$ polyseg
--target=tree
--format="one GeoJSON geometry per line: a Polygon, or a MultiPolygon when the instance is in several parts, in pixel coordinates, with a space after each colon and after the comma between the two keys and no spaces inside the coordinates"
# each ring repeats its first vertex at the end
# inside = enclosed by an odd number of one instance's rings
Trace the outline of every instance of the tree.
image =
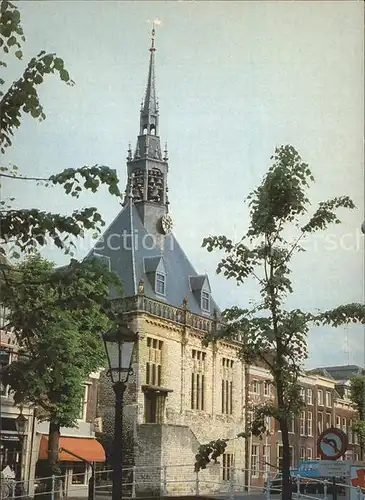
{"type": "Polygon", "coordinates": [[[359,439],[360,449],[360,460],[363,461],[365,460],[365,373],[359,374],[351,378],[351,384],[350,388],[351,392],[351,398],[352,402],[358,413],[358,417],[353,425],[353,429],[357,434],[359,439]]]}
{"type": "MultiPolygon", "coordinates": [[[[77,416],[81,394],[82,382],[89,373],[104,363],[99,335],[110,323],[119,321],[111,315],[107,298],[110,285],[117,286],[115,278],[105,269],[92,260],[81,262],[72,259],[68,267],[59,270],[36,254],[22,264],[10,265],[2,260],[1,271],[1,303],[9,310],[7,328],[15,330],[22,356],[10,366],[7,377],[17,402],[30,402],[42,408],[41,418],[50,420],[50,460],[53,471],[57,468],[59,427],[63,425],[73,425],[77,416]]],[[[86,230],[100,231],[104,222],[96,207],[88,207],[63,215],[32,208],[14,208],[14,198],[0,200],[0,253],[14,259],[34,253],[51,241],[66,253],[70,253],[75,239],[83,236],[86,230]]],[[[3,154],[11,147],[15,132],[21,125],[24,114],[42,121],[46,118],[37,90],[48,74],[58,75],[69,87],[74,85],[62,59],[55,54],[42,50],[29,61],[20,77],[5,90],[5,80],[0,78],[0,149],[3,154]]],[[[120,197],[116,172],[108,167],[99,165],[70,168],[45,178],[23,176],[16,165],[0,166],[0,177],[9,178],[16,182],[33,182],[47,187],[62,186],[66,194],[77,198],[83,190],[95,192],[103,183],[112,195],[120,197]]],[[[19,60],[23,59],[22,45],[25,41],[19,10],[13,3],[2,0],[0,6],[0,47],[6,56],[14,55],[19,60]]],[[[0,65],[7,68],[6,61],[0,61],[0,65]]]]}
{"type": "Polygon", "coordinates": [[[17,404],[29,404],[37,406],[39,410],[37,418],[43,421],[49,421],[49,463],[52,474],[59,474],[58,465],[60,426],[73,427],[77,425],[84,388],[84,384],[90,374],[105,367],[105,353],[100,333],[107,331],[116,321],[111,312],[108,299],[110,286],[120,286],[118,278],[106,270],[103,264],[90,261],[77,265],[73,263],[65,268],[55,269],[54,265],[37,254],[30,256],[5,274],[5,284],[2,288],[2,304],[7,310],[6,318],[7,322],[6,328],[11,330],[16,337],[19,350],[17,359],[8,366],[4,373],[4,382],[9,385],[17,404]]]}
{"type": "MultiPolygon", "coordinates": [[[[298,413],[304,403],[300,396],[299,378],[303,371],[303,365],[307,355],[307,333],[311,325],[327,324],[337,326],[352,322],[365,322],[365,307],[360,304],[341,305],[334,309],[314,314],[299,309],[289,310],[285,309],[285,298],[294,292],[290,277],[291,271],[289,264],[296,252],[304,251],[299,242],[304,236],[326,228],[332,223],[341,223],[335,212],[339,208],[354,209],[354,204],[348,196],[337,197],[320,203],[317,209],[310,218],[303,222],[309,207],[307,191],[314,179],[310,169],[291,145],[278,147],[271,158],[273,162],[262,182],[248,197],[250,210],[250,223],[247,231],[237,244],[225,236],[211,236],[204,239],[202,244],[210,253],[217,248],[226,254],[217,267],[217,273],[222,273],[228,279],[234,279],[240,286],[251,276],[258,282],[261,298],[261,302],[251,309],[232,307],[223,312],[221,329],[206,337],[204,343],[219,342],[220,338],[241,340],[240,356],[245,363],[260,363],[270,371],[277,401],[254,407],[254,421],[248,425],[239,436],[247,437],[249,433],[261,436],[266,432],[265,417],[270,416],[277,420],[281,432],[283,448],[282,470],[283,478],[283,499],[291,499],[290,476],[290,454],[288,430],[289,420],[298,413]],[[294,242],[287,240],[288,229],[296,228],[299,234],[294,242]]],[[[199,470],[223,453],[228,439],[222,439],[201,446],[196,458],[195,469],[199,470]]]]}
{"type": "MultiPolygon", "coordinates": [[[[100,214],[95,207],[88,207],[81,210],[76,210],[70,215],[62,215],[31,208],[15,209],[13,203],[15,199],[0,200],[0,240],[3,245],[12,244],[12,256],[19,257],[19,252],[32,251],[47,244],[50,239],[57,247],[69,253],[73,244],[72,237],[82,237],[85,230],[92,229],[98,231],[104,223],[100,214]]],[[[62,59],[55,54],[41,51],[30,60],[19,79],[12,83],[8,89],[0,92],[0,147],[3,154],[11,145],[15,130],[21,126],[21,120],[25,113],[41,121],[46,118],[37,90],[48,74],[58,74],[61,80],[70,86],[74,85],[62,59]]],[[[111,194],[119,197],[118,178],[115,171],[105,166],[94,165],[77,168],[68,168],[47,178],[27,177],[20,173],[18,167],[13,165],[7,166],[1,165],[0,170],[0,177],[12,178],[16,182],[36,182],[49,187],[59,185],[64,188],[65,193],[77,198],[83,190],[96,191],[101,184],[106,185],[111,194]]],[[[16,6],[6,0],[2,0],[0,8],[0,45],[7,56],[13,52],[18,59],[23,59],[22,44],[25,40],[19,12],[16,6]]],[[[0,60],[0,66],[7,67],[6,62],[0,60]]],[[[0,78],[0,85],[4,87],[5,81],[0,78]]],[[[5,255],[5,247],[1,246],[0,251],[5,255]]]]}

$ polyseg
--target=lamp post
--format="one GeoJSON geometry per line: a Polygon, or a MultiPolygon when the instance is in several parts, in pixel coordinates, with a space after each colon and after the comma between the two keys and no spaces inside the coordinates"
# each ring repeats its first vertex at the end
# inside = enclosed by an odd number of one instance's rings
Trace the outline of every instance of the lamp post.
{"type": "Polygon", "coordinates": [[[20,444],[20,459],[18,464],[17,462],[16,480],[19,481],[21,480],[21,472],[23,459],[24,447],[24,438],[27,428],[27,420],[25,416],[23,414],[23,409],[24,408],[20,407],[20,412],[19,414],[15,420],[16,428],[19,436],[20,444]]]}
{"type": "Polygon", "coordinates": [[[122,496],[122,459],[123,455],[122,442],[123,398],[129,376],[132,372],[132,366],[134,349],[138,338],[138,334],[129,329],[125,324],[121,324],[118,328],[108,331],[102,335],[108,359],[109,368],[108,372],[110,376],[115,394],[115,419],[113,449],[113,468],[112,477],[113,481],[112,500],[121,500],[122,496]]]}

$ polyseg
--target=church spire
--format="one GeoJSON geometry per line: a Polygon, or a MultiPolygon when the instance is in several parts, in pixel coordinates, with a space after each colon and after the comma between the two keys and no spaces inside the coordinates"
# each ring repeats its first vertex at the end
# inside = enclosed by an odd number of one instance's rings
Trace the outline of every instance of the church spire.
{"type": "Polygon", "coordinates": [[[155,45],[155,28],[153,24],[151,36],[150,58],[147,85],[143,105],[141,106],[140,131],[140,135],[158,135],[158,104],[156,96],[155,79],[155,54],[156,50],[155,45]]]}
{"type": "Polygon", "coordinates": [[[139,214],[142,223],[150,234],[160,234],[164,232],[161,223],[162,219],[169,210],[169,205],[167,193],[167,184],[168,164],[167,149],[162,152],[159,134],[159,109],[156,96],[155,81],[155,27],[153,26],[151,39],[149,65],[146,92],[140,108],[140,129],[134,154],[129,147],[127,158],[128,181],[126,191],[125,204],[127,203],[129,194],[133,195],[132,202],[139,214]]]}
{"type": "Polygon", "coordinates": [[[156,52],[155,43],[155,29],[153,24],[153,28],[151,34],[150,60],[147,84],[145,96],[142,110],[142,114],[157,114],[157,104],[155,84],[155,50],[156,52]]]}

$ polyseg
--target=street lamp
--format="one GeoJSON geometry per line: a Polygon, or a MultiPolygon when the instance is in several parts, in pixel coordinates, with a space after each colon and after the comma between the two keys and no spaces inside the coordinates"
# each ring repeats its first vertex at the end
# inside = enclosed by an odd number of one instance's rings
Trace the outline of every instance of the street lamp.
{"type": "Polygon", "coordinates": [[[19,436],[20,446],[20,456],[19,463],[16,459],[16,464],[17,468],[16,473],[16,477],[17,481],[21,481],[21,471],[23,459],[24,447],[24,439],[27,428],[27,420],[23,413],[23,407],[20,407],[20,412],[15,421],[16,428],[19,436]]]}
{"type": "Polygon", "coordinates": [[[23,410],[24,409],[20,408],[20,412],[18,416],[15,420],[16,426],[17,431],[20,436],[24,436],[26,429],[27,420],[25,416],[24,416],[22,412],[23,410]]]}
{"type": "Polygon", "coordinates": [[[112,500],[121,500],[122,496],[122,458],[123,454],[122,445],[122,417],[123,398],[129,376],[132,372],[132,366],[134,349],[138,339],[138,334],[129,329],[125,324],[121,324],[117,329],[110,330],[102,335],[108,360],[109,368],[108,372],[110,376],[115,394],[115,420],[113,450],[113,479],[112,500]]]}

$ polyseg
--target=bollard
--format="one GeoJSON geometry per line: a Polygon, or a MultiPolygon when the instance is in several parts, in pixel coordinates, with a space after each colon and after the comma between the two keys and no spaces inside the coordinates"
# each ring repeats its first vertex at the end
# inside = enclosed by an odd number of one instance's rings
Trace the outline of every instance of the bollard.
{"type": "Polygon", "coordinates": [[[326,479],[324,482],[324,500],[327,500],[328,486],[328,482],[326,479]]]}
{"type": "Polygon", "coordinates": [[[300,498],[300,475],[297,475],[296,479],[297,493],[297,498],[300,498]]]}

